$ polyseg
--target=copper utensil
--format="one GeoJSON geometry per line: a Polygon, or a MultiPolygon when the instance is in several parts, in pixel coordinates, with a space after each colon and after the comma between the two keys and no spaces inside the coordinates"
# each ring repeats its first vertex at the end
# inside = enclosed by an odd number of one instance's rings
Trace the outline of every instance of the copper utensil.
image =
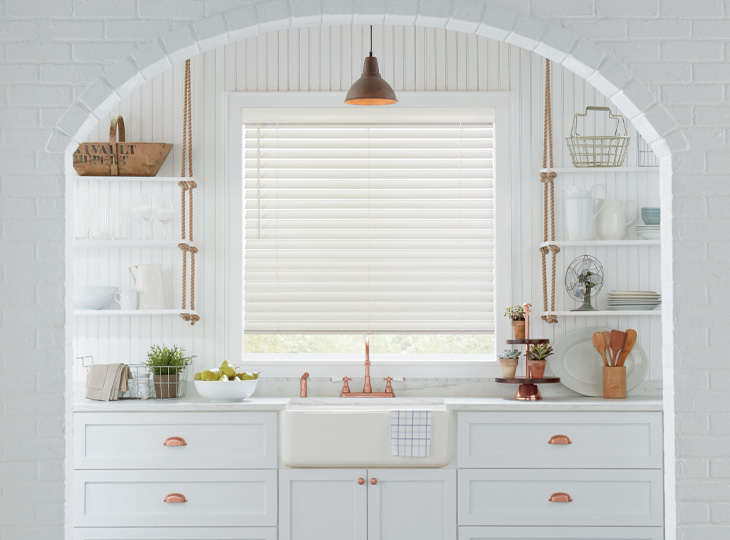
{"type": "Polygon", "coordinates": [[[627,358],[631,352],[636,342],[637,338],[637,332],[631,328],[626,331],[626,335],[623,346],[616,363],[617,366],[623,366],[627,358]]]}
{"type": "Polygon", "coordinates": [[[611,330],[610,339],[610,347],[612,352],[611,359],[611,365],[616,367],[616,363],[619,352],[623,347],[626,336],[625,332],[615,330],[611,330]]]}
{"type": "Polygon", "coordinates": [[[601,355],[605,366],[608,368],[609,364],[606,357],[606,345],[603,334],[600,332],[595,332],[593,335],[593,344],[595,348],[601,355]]]}

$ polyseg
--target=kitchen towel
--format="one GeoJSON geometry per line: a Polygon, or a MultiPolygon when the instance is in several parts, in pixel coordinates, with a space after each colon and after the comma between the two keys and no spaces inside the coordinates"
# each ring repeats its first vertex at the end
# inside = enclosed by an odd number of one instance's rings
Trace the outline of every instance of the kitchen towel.
{"type": "Polygon", "coordinates": [[[431,423],[431,412],[427,410],[391,410],[391,452],[392,456],[411,457],[428,457],[430,453],[431,423]]]}
{"type": "Polygon", "coordinates": [[[128,390],[128,380],[132,377],[130,369],[126,364],[119,363],[117,364],[96,364],[88,367],[86,385],[86,398],[94,400],[105,401],[114,401],[119,399],[119,392],[128,390]]]}

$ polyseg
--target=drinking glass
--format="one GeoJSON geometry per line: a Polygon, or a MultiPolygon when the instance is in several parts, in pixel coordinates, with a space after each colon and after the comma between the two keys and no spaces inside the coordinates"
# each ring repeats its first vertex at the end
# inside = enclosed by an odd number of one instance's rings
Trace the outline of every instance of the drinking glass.
{"type": "Polygon", "coordinates": [[[140,225],[142,239],[151,239],[152,235],[152,220],[154,216],[154,211],[155,207],[153,199],[151,196],[146,196],[138,200],[132,210],[133,217],[140,225]]]}
{"type": "Polygon", "coordinates": [[[88,240],[90,236],[90,209],[75,209],[73,214],[74,232],[74,238],[77,240],[88,240]]]}
{"type": "Polygon", "coordinates": [[[173,221],[174,213],[174,206],[172,201],[161,198],[155,200],[155,208],[157,219],[161,222],[162,234],[163,239],[168,239],[168,225],[173,221]]]}

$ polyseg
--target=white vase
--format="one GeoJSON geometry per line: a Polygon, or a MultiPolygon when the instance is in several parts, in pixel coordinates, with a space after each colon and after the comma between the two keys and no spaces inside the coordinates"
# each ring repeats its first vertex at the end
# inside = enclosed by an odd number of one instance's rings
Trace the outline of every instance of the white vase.
{"type": "Polygon", "coordinates": [[[599,202],[599,208],[594,221],[596,237],[600,240],[622,240],[626,239],[626,231],[628,226],[635,221],[638,211],[638,205],[632,202],[634,206],[633,216],[628,220],[623,201],[610,199],[606,199],[599,202]]]}

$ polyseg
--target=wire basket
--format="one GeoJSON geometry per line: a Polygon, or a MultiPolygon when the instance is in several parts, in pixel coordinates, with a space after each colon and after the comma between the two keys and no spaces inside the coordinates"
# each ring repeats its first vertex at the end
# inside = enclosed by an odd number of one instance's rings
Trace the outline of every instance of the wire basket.
{"type": "Polygon", "coordinates": [[[171,399],[184,397],[187,381],[187,369],[178,367],[168,366],[154,366],[147,369],[151,370],[154,391],[156,399],[171,399]]]}
{"type": "Polygon", "coordinates": [[[619,167],[623,165],[631,138],[627,134],[627,129],[623,115],[614,115],[608,107],[587,106],[584,113],[575,113],[570,135],[566,140],[574,167],[578,168],[601,167],[619,167]],[[609,118],[616,121],[616,126],[613,135],[605,135],[581,136],[577,129],[578,117],[587,117],[588,111],[601,111],[608,112],[609,118]],[[619,135],[619,122],[623,125],[624,136],[619,135]]]}
{"type": "MultiPolygon", "coordinates": [[[[151,368],[145,364],[128,364],[132,377],[128,382],[128,390],[119,392],[119,399],[168,399],[184,397],[187,385],[187,369],[177,372],[181,367],[162,367],[158,366],[151,368]]],[[[93,356],[79,357],[83,367],[87,368],[95,362],[93,356]]]]}
{"type": "Polygon", "coordinates": [[[637,165],[640,167],[655,167],[659,166],[659,162],[658,158],[649,145],[639,133],[637,139],[637,165]]]}

